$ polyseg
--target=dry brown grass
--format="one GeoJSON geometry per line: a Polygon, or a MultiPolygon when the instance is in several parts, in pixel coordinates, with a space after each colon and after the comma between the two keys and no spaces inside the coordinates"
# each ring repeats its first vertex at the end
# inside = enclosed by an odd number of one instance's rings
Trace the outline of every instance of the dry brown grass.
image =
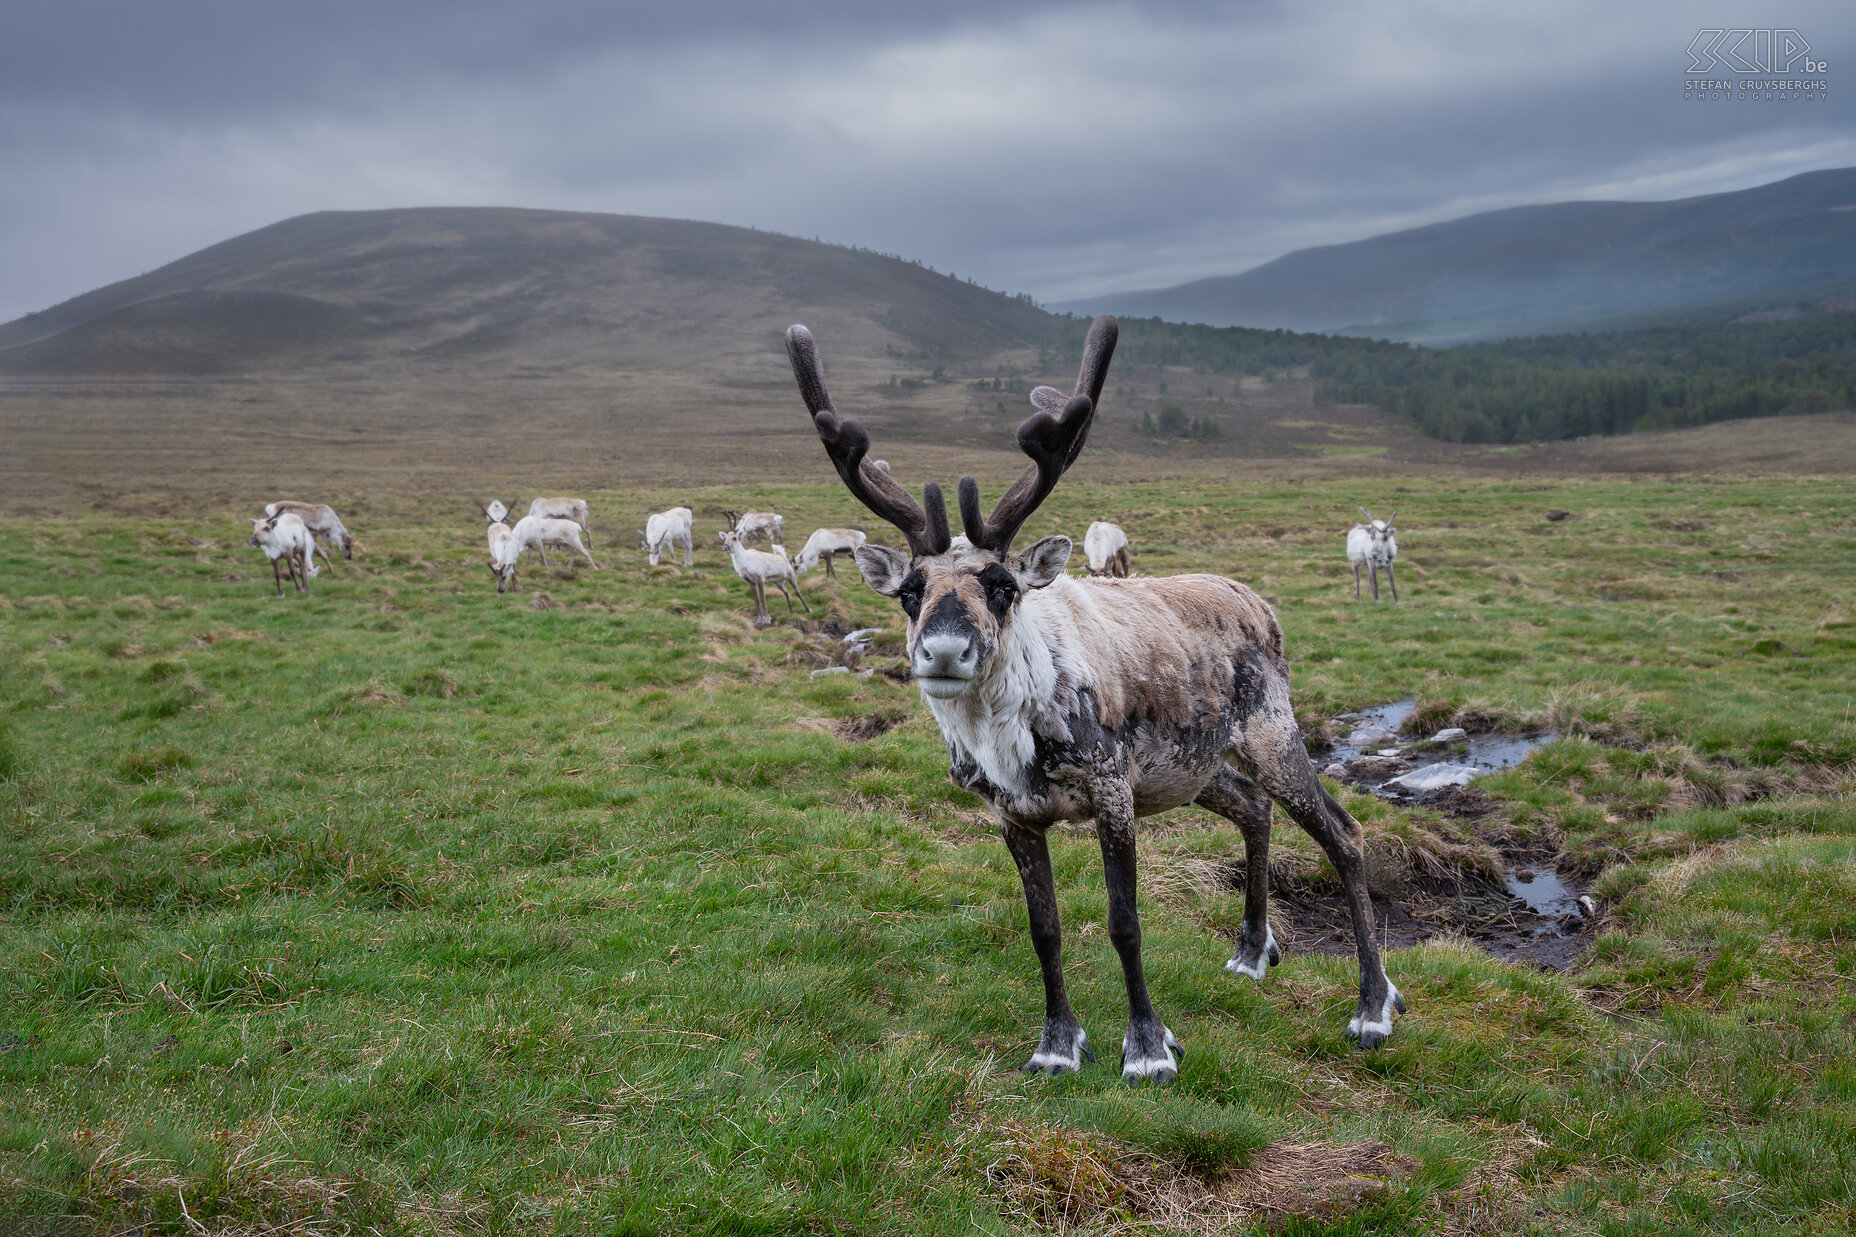
{"type": "Polygon", "coordinates": [[[951,1158],[959,1167],[982,1174],[995,1192],[1001,1214],[1039,1227],[1100,1237],[1134,1232],[1231,1233],[1276,1217],[1337,1218],[1380,1195],[1416,1170],[1418,1162],[1375,1140],[1345,1145],[1278,1141],[1256,1152],[1241,1168],[1211,1176],[1120,1145],[1101,1135],[1048,1123],[978,1115],[959,1130],[951,1146],[951,1158]]]}

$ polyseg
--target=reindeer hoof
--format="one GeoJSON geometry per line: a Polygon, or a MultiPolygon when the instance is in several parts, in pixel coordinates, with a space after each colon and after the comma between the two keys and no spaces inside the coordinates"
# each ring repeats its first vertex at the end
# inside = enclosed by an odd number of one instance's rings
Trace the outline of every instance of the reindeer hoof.
{"type": "Polygon", "coordinates": [[[1391,1034],[1393,1013],[1405,1013],[1406,1006],[1402,996],[1395,987],[1387,983],[1387,993],[1375,1014],[1363,1002],[1347,1029],[1348,1036],[1356,1040],[1361,1050],[1371,1050],[1384,1044],[1391,1034]]]}
{"type": "Polygon", "coordinates": [[[1179,1063],[1185,1055],[1183,1045],[1171,1031],[1158,1023],[1145,1027],[1131,1027],[1123,1042],[1123,1080],[1131,1085],[1151,1083],[1157,1086],[1169,1084],[1178,1077],[1179,1063]]]}
{"type": "Polygon", "coordinates": [[[1021,1069],[1027,1073],[1039,1073],[1053,1077],[1080,1071],[1084,1060],[1094,1062],[1094,1056],[1088,1045],[1086,1033],[1077,1027],[1067,1050],[1053,1043],[1051,1033],[1047,1030],[1037,1050],[1021,1069]]]}
{"type": "Polygon", "coordinates": [[[1242,936],[1233,957],[1226,963],[1224,969],[1228,973],[1258,980],[1264,979],[1268,968],[1280,962],[1281,954],[1273,938],[1273,934],[1267,927],[1260,943],[1247,930],[1242,936]]]}

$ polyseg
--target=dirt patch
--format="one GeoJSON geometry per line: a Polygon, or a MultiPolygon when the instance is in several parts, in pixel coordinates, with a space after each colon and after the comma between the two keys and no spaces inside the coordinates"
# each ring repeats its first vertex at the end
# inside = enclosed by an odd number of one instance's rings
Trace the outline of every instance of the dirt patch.
{"type": "Polygon", "coordinates": [[[1263,1148],[1231,1180],[1232,1193],[1266,1215],[1314,1217],[1340,1216],[1383,1191],[1390,1180],[1406,1178],[1420,1166],[1414,1158],[1396,1153],[1384,1142],[1369,1141],[1343,1146],[1279,1142],[1263,1148]]]}
{"type": "Polygon", "coordinates": [[[830,730],[840,740],[853,743],[869,741],[886,733],[908,720],[909,713],[898,713],[870,715],[834,722],[830,730]]]}
{"type": "Polygon", "coordinates": [[[984,1176],[1003,1214],[1038,1228],[1085,1231],[1102,1235],[1153,1232],[1238,1233],[1262,1221],[1340,1218],[1416,1172],[1418,1161],[1376,1141],[1339,1146],[1277,1142],[1256,1150],[1239,1169],[1213,1171],[1122,1144],[1099,1134],[1039,1122],[981,1117],[957,1132],[948,1167],[984,1176]]]}
{"type": "MultiPolygon", "coordinates": [[[[1370,896],[1381,949],[1403,949],[1440,937],[1461,937],[1503,961],[1565,971],[1587,952],[1593,944],[1595,920],[1576,915],[1552,916],[1537,913],[1503,887],[1477,880],[1465,882],[1423,880],[1409,882],[1399,895],[1374,890],[1370,896]]],[[[1352,922],[1343,890],[1336,882],[1277,890],[1271,904],[1272,931],[1285,948],[1304,953],[1352,957],[1355,952],[1352,922]]],[[[1233,869],[1234,888],[1242,888],[1242,862],[1233,869]]]]}
{"type": "MultiPolygon", "coordinates": [[[[1510,826],[1496,801],[1474,786],[1446,787],[1419,797],[1417,804],[1470,826],[1485,858],[1493,853],[1499,863],[1425,863],[1410,843],[1369,850],[1368,881],[1378,939],[1382,949],[1406,948],[1440,937],[1464,938],[1504,961],[1556,970],[1568,969],[1591,948],[1597,930],[1591,902],[1579,903],[1587,889],[1575,857],[1562,852],[1559,832],[1518,831],[1510,826]]],[[[1355,953],[1352,919],[1339,881],[1314,877],[1310,869],[1271,864],[1271,922],[1276,938],[1293,951],[1349,957],[1355,953]]],[[[1216,881],[1229,890],[1242,890],[1246,879],[1243,860],[1222,865],[1216,881]]]]}

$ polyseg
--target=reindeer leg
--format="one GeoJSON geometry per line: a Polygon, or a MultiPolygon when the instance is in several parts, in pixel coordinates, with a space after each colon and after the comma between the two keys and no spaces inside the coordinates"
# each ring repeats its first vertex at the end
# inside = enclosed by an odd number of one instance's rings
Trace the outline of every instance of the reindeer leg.
{"type": "MultiPolygon", "coordinates": [[[[693,537],[685,536],[685,552],[684,559],[686,568],[693,567],[693,537]]],[[[672,552],[674,555],[674,539],[672,545],[672,552]]]]}
{"type": "Polygon", "coordinates": [[[272,561],[274,576],[274,583],[276,590],[276,595],[280,600],[284,595],[281,586],[281,569],[279,560],[273,557],[272,561]]]}
{"type": "Polygon", "coordinates": [[[576,543],[573,548],[585,556],[589,565],[593,569],[599,569],[598,565],[588,549],[576,543]]]}
{"type": "Polygon", "coordinates": [[[756,581],[751,584],[757,607],[757,625],[764,627],[772,625],[772,620],[768,609],[764,582],[756,581]]]}
{"type": "Polygon", "coordinates": [[[1359,563],[1354,563],[1353,568],[1355,578],[1356,592],[1355,591],[1356,600],[1360,599],[1361,593],[1361,575],[1359,563]]]}
{"type": "Polygon", "coordinates": [[[1375,563],[1369,563],[1368,572],[1371,585],[1371,597],[1376,602],[1379,598],[1377,579],[1378,565],[1375,563]]]}
{"type": "Polygon", "coordinates": [[[1062,966],[1061,927],[1045,830],[1021,824],[1001,814],[1002,836],[1019,869],[1028,910],[1031,939],[1041,967],[1045,990],[1046,1016],[1037,1049],[1022,1068],[1026,1072],[1042,1072],[1053,1076],[1081,1070],[1083,1059],[1095,1059],[1067,996],[1062,966]]]}
{"type": "Polygon", "coordinates": [[[1394,574],[1394,568],[1392,563],[1388,562],[1386,566],[1389,584],[1391,589],[1392,599],[1396,602],[1398,599],[1394,574]]]}
{"type": "Polygon", "coordinates": [[[1360,971],[1359,1002],[1346,1033],[1364,1048],[1380,1046],[1391,1034],[1393,1013],[1405,1010],[1405,1001],[1387,977],[1377,947],[1372,906],[1364,874],[1364,842],[1361,827],[1322,786],[1309,761],[1285,695],[1276,709],[1265,705],[1266,715],[1255,714],[1239,723],[1244,748],[1230,753],[1253,780],[1320,844],[1343,882],[1352,918],[1360,971]]]}
{"type": "Polygon", "coordinates": [[[1236,950],[1225,971],[1261,981],[1269,967],[1278,963],[1281,956],[1270,929],[1268,907],[1270,881],[1268,868],[1271,810],[1270,799],[1252,782],[1227,765],[1198,796],[1195,803],[1234,822],[1243,834],[1245,846],[1246,891],[1244,917],[1236,950]]]}
{"type": "Polygon", "coordinates": [[[797,577],[796,575],[791,578],[792,582],[793,592],[798,596],[801,603],[807,613],[810,613],[809,603],[805,599],[797,577]]]}
{"type": "Polygon", "coordinates": [[[1175,1080],[1184,1050],[1176,1036],[1163,1024],[1152,1006],[1145,980],[1141,954],[1141,931],[1137,908],[1135,819],[1131,790],[1124,778],[1098,780],[1092,787],[1096,810],[1096,827],[1103,856],[1108,898],[1108,925],[1110,938],[1121,960],[1128,999],[1130,1023],[1122,1045],[1123,1080],[1136,1083],[1150,1079],[1159,1085],[1175,1080]]]}
{"type": "Polygon", "coordinates": [[[824,562],[828,578],[836,579],[834,565],[836,554],[835,550],[824,555],[824,562]]]}

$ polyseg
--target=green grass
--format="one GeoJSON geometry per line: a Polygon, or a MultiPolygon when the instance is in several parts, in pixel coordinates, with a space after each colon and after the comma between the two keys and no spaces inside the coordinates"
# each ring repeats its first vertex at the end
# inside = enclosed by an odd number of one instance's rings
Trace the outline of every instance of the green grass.
{"type": "MultiPolygon", "coordinates": [[[[528,572],[521,595],[495,596],[477,530],[422,521],[357,529],[369,555],[280,602],[237,520],[17,520],[0,535],[0,1226],[12,1231],[503,1233],[1016,1232],[1046,1226],[1173,1226],[1283,1145],[1387,1143],[1401,1171],[1345,1204],[1223,1214],[1281,1232],[1844,1232],[1856,1207],[1856,812],[1847,798],[1856,750],[1856,493],[1832,484],[1493,485],[1394,495],[1349,487],[1065,486],[1026,538],[1113,514],[1131,533],[1139,573],[1215,569],[1252,583],[1280,609],[1300,712],[1310,729],[1343,710],[1412,695],[1426,719],[1551,726],[1563,736],[1518,770],[1486,779],[1514,836],[1565,846],[1607,899],[1607,927],[1585,967],[1567,976],[1527,972],[1453,942],[1393,953],[1387,965],[1412,1005],[1384,1052],[1349,1051],[1350,961],[1293,954],[1260,986],[1221,973],[1242,900],[1204,875],[1242,850],[1223,820],[1178,812],[1142,843],[1148,972],[1158,1005],[1191,1052],[1176,1087],[1128,1092],[1112,1063],[1125,1012],[1093,839],[1073,830],[1053,842],[1073,996],[1103,1060],[1073,1080],[1021,1080],[1042,1007],[1016,874],[977,802],[946,782],[944,748],[912,689],[880,676],[809,678],[815,644],[788,625],[761,633],[706,524],[695,571],[650,570],[607,532],[595,537],[606,572],[528,572]],[[1354,603],[1340,535],[1358,501],[1401,510],[1401,605],[1354,603]],[[846,744],[829,726],[873,714],[908,718],[875,740],[846,744]]],[[[1351,797],[1376,846],[1476,864],[1482,843],[1458,823],[1351,797]]],[[[721,491],[702,500],[782,510],[794,530],[854,519],[840,493],[821,486],[721,491]]],[[[899,614],[859,583],[806,579],[816,611],[899,632],[899,614]]],[[[641,509],[658,495],[592,496],[595,512],[641,509]]],[[[1287,861],[1317,863],[1292,827],[1276,835],[1287,861]]]]}

